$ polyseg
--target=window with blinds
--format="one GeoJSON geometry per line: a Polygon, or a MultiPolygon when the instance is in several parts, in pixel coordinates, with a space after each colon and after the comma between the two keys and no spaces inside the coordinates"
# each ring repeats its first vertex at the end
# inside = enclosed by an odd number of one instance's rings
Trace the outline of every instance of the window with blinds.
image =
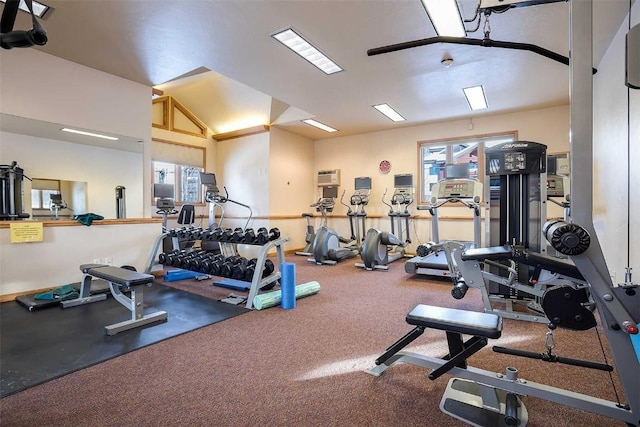
{"type": "Polygon", "coordinates": [[[172,184],[174,188],[174,200],[179,204],[186,203],[190,204],[203,202],[203,193],[199,173],[205,169],[205,148],[158,140],[153,140],[151,153],[153,178],[152,183],[172,184]]]}

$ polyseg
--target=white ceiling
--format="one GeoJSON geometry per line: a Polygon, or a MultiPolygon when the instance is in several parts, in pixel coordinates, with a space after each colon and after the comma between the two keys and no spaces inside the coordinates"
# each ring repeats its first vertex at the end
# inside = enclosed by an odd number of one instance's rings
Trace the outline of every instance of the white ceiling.
{"type": "MultiPolygon", "coordinates": [[[[274,98],[268,121],[289,131],[314,139],[356,134],[445,120],[567,104],[569,95],[569,67],[527,51],[460,45],[434,44],[376,56],[367,56],[368,49],[436,35],[419,0],[297,0],[293,1],[97,0],[90,1],[44,0],[56,10],[43,22],[49,37],[48,44],[38,50],[140,83],[157,86],[182,76],[209,70],[233,80],[232,85],[257,91],[260,104],[267,98],[274,98]],[[270,35],[276,31],[291,26],[346,70],[328,77],[275,41],[270,35]],[[480,84],[486,88],[489,109],[471,113],[462,92],[462,88],[480,84]],[[406,118],[406,122],[393,123],[370,106],[387,102],[406,118]],[[307,115],[340,131],[330,134],[300,123],[300,115],[307,115]],[[290,121],[276,116],[288,106],[294,106],[290,121]],[[453,67],[443,68],[440,62],[446,55],[454,59],[453,67]]],[[[490,17],[491,39],[533,44],[569,57],[569,2],[558,2],[550,4],[516,8],[490,17]]],[[[629,0],[594,0],[594,67],[597,63],[628,12],[629,0]]],[[[215,108],[221,100],[211,87],[195,91],[198,101],[178,99],[206,122],[202,110],[215,108]]],[[[472,17],[478,0],[459,0],[465,18],[472,17]]],[[[32,26],[25,14],[21,13],[14,29],[26,29],[32,26]]],[[[483,38],[482,25],[479,31],[467,34],[469,38],[483,38]]],[[[225,102],[233,103],[233,94],[226,94],[225,102]]],[[[220,123],[209,123],[214,131],[220,123]]],[[[256,107],[245,105],[240,107],[249,110],[256,107]]]]}

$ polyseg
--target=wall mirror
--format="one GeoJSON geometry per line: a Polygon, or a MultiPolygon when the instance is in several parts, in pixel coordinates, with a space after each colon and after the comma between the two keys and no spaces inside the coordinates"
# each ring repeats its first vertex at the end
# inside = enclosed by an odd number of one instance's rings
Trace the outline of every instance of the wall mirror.
{"type": "MultiPolygon", "coordinates": [[[[26,118],[2,113],[0,117],[0,149],[3,163],[17,162],[28,178],[23,181],[23,209],[35,219],[50,219],[56,214],[50,207],[51,195],[60,194],[61,207],[65,205],[69,208],[57,210],[60,218],[68,218],[72,215],[90,212],[101,215],[107,219],[118,218],[114,190],[118,186],[126,187],[126,214],[130,219],[143,217],[143,139],[116,135],[120,139],[116,141],[60,131],[65,125],[26,118]],[[31,188],[39,190],[33,193],[33,201],[31,188]],[[31,179],[37,179],[35,186],[31,179]]],[[[54,196],[54,204],[59,201],[54,196]]]]}
{"type": "Polygon", "coordinates": [[[38,220],[61,219],[70,219],[72,215],[82,214],[87,212],[87,182],[61,180],[42,178],[34,178],[31,183],[30,197],[25,202],[30,202],[33,218],[38,220]]]}

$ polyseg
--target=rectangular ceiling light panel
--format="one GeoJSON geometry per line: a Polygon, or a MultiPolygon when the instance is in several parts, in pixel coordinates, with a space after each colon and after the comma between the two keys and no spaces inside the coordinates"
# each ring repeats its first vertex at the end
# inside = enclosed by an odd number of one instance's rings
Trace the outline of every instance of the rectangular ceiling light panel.
{"type": "Polygon", "coordinates": [[[421,0],[424,7],[436,31],[439,36],[458,37],[465,37],[466,33],[463,20],[456,0],[421,0]]]}
{"type": "Polygon", "coordinates": [[[315,127],[323,130],[327,132],[336,132],[337,130],[331,127],[312,119],[305,119],[307,120],[302,120],[302,122],[315,127]]]}
{"type": "Polygon", "coordinates": [[[343,71],[343,69],[334,62],[292,29],[290,28],[274,34],[271,36],[274,38],[328,75],[343,71]]]}
{"type": "Polygon", "coordinates": [[[70,128],[62,128],[61,131],[88,136],[104,139],[115,141],[120,139],[119,138],[95,133],[78,130],[70,128]]]}
{"type": "MultiPolygon", "coordinates": [[[[36,17],[42,18],[45,14],[50,8],[50,7],[44,4],[40,3],[36,1],[32,1],[33,12],[36,17]]],[[[26,5],[24,0],[21,0],[19,4],[19,9],[25,12],[30,13],[30,12],[26,5]]],[[[0,2],[5,3],[7,0],[0,0],[0,2]]]]}
{"type": "Polygon", "coordinates": [[[483,88],[481,85],[479,86],[469,87],[463,89],[466,98],[469,105],[472,110],[477,110],[484,109],[488,108],[488,106],[483,88]]]}
{"type": "Polygon", "coordinates": [[[407,120],[391,107],[387,104],[379,104],[373,106],[374,108],[394,122],[404,121],[407,120]]]}

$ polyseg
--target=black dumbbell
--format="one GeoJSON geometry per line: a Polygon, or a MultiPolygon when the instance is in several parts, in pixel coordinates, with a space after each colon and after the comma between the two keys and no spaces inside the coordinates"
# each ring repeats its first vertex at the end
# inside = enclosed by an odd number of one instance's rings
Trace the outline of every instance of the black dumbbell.
{"type": "Polygon", "coordinates": [[[279,238],[281,234],[279,228],[273,228],[268,230],[264,227],[260,227],[257,232],[255,243],[260,245],[264,245],[269,241],[275,240],[279,238]]]}
{"type": "Polygon", "coordinates": [[[229,241],[234,243],[238,243],[242,242],[244,234],[244,230],[238,227],[234,229],[229,241]]]}
{"type": "Polygon", "coordinates": [[[239,256],[232,256],[226,258],[222,266],[220,271],[220,275],[224,277],[231,278],[233,274],[233,268],[235,264],[241,263],[247,259],[239,256]]]}
{"type": "Polygon", "coordinates": [[[217,255],[211,263],[207,272],[209,274],[215,275],[217,276],[221,276],[221,272],[222,266],[223,266],[225,261],[225,257],[221,255],[217,255]]]}
{"type": "Polygon", "coordinates": [[[256,234],[253,228],[249,228],[244,231],[243,239],[242,237],[242,243],[251,244],[255,243],[256,238],[256,234]]]}
{"type": "MultiPolygon", "coordinates": [[[[244,280],[248,281],[252,281],[255,273],[256,264],[258,259],[254,258],[250,260],[245,272],[244,280]]],[[[274,272],[275,268],[274,262],[268,259],[264,262],[264,267],[262,271],[262,279],[270,275],[274,272]]]]}
{"type": "Polygon", "coordinates": [[[174,250],[174,251],[168,254],[167,253],[166,261],[165,265],[172,266],[178,266],[180,262],[180,261],[186,254],[187,253],[183,250],[174,250]]]}
{"type": "Polygon", "coordinates": [[[200,251],[202,252],[198,255],[190,259],[188,267],[189,270],[194,271],[202,272],[203,266],[203,262],[211,258],[212,254],[208,252],[204,251],[200,251]]]}
{"type": "Polygon", "coordinates": [[[210,233],[209,237],[211,241],[219,241],[221,240],[221,236],[224,230],[225,229],[219,228],[213,229],[210,233]]]}
{"type": "Polygon", "coordinates": [[[168,264],[168,260],[170,256],[178,255],[179,251],[175,250],[174,251],[166,253],[160,253],[158,257],[158,259],[159,263],[163,265],[168,264]]]}
{"type": "Polygon", "coordinates": [[[238,280],[245,280],[247,273],[248,269],[251,265],[255,265],[255,259],[247,261],[245,257],[239,262],[235,263],[232,269],[232,278],[238,280]]]}
{"type": "Polygon", "coordinates": [[[235,230],[228,228],[226,229],[224,229],[220,235],[219,241],[225,242],[229,242],[235,230]]]}
{"type": "Polygon", "coordinates": [[[243,279],[246,281],[252,281],[255,271],[255,267],[257,262],[257,258],[252,258],[249,262],[245,270],[243,279]]]}
{"type": "Polygon", "coordinates": [[[204,273],[217,275],[213,271],[214,269],[214,264],[218,258],[223,258],[222,255],[218,254],[209,253],[209,255],[204,259],[200,262],[200,271],[204,273]]]}

